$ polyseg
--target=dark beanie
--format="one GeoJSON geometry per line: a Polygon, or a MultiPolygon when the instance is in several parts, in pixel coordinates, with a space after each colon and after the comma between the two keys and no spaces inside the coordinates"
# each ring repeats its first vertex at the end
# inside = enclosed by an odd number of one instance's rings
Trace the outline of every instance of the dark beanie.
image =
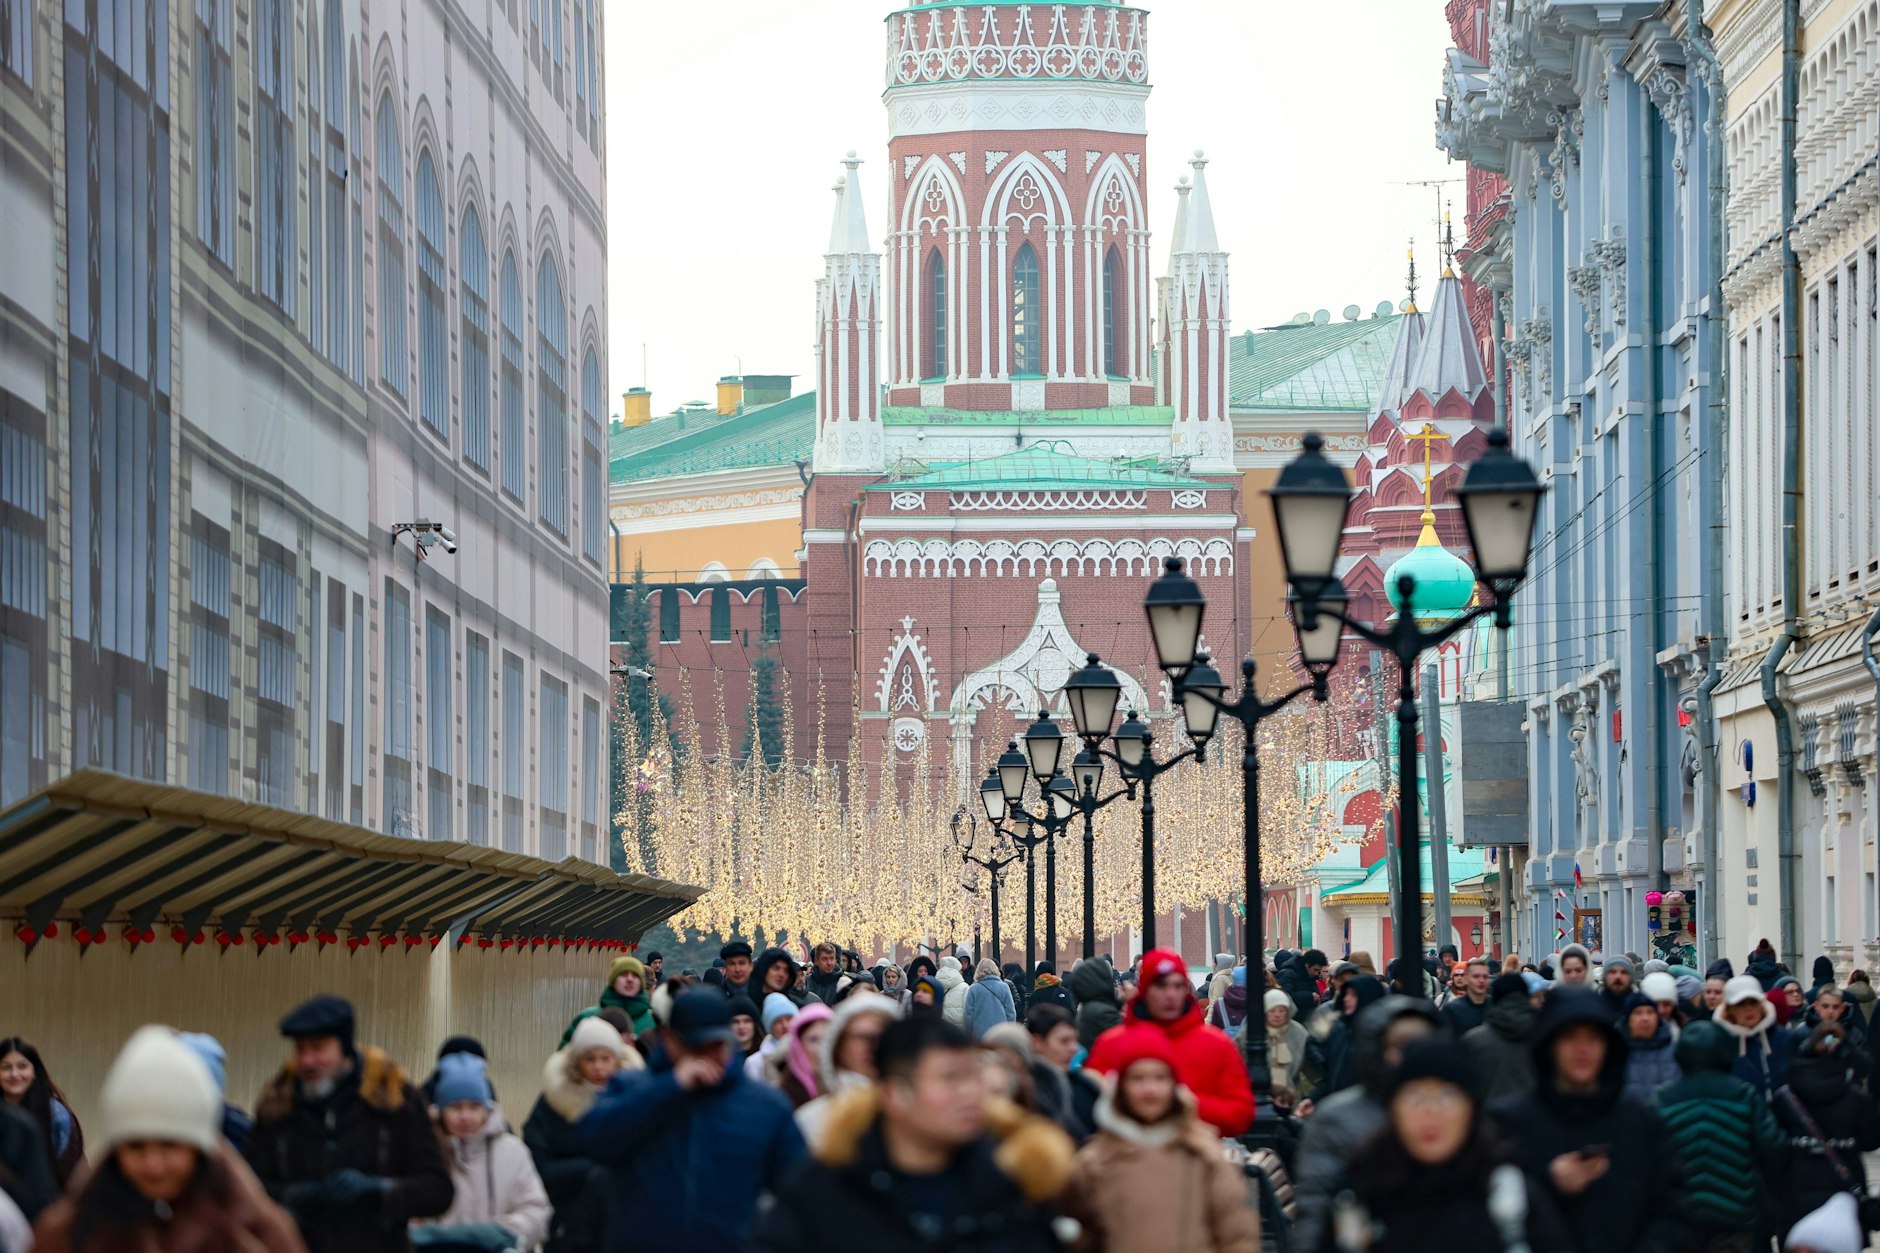
{"type": "Polygon", "coordinates": [[[487,1054],[481,1043],[473,1037],[465,1035],[454,1035],[446,1039],[440,1047],[437,1056],[440,1061],[443,1057],[455,1054],[469,1054],[487,1060],[487,1054]]]}
{"type": "Polygon", "coordinates": [[[309,999],[291,1011],[280,1021],[279,1030],[284,1037],[295,1038],[331,1036],[338,1038],[345,1052],[354,1052],[355,1018],[352,1005],[344,999],[330,994],[322,994],[309,999]]]}
{"type": "Polygon", "coordinates": [[[1519,973],[1505,973],[1496,977],[1490,985],[1490,1000],[1496,1004],[1509,997],[1528,997],[1526,982],[1519,973]]]}
{"type": "Polygon", "coordinates": [[[1476,1075],[1469,1050],[1457,1048],[1453,1039],[1444,1034],[1433,1034],[1411,1041],[1404,1049],[1401,1062],[1392,1078],[1391,1095],[1414,1080],[1432,1079],[1448,1083],[1462,1090],[1473,1098],[1476,1094],[1476,1075]]]}
{"type": "Polygon", "coordinates": [[[1811,974],[1813,980],[1816,984],[1834,982],[1834,969],[1832,961],[1824,955],[1816,957],[1812,963],[1811,974]]]}

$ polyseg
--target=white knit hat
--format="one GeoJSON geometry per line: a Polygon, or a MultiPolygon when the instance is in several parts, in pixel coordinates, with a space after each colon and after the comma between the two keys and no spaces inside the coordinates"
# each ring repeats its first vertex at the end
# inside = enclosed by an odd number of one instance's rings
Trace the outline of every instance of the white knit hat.
{"type": "Polygon", "coordinates": [[[1808,1250],[1812,1253],[1860,1253],[1865,1244],[1865,1236],[1860,1219],[1856,1200],[1850,1192],[1837,1192],[1830,1196],[1827,1202],[1801,1219],[1791,1230],[1784,1245],[1787,1250],[1808,1250]]]}
{"type": "Polygon", "coordinates": [[[187,1144],[210,1153],[219,1142],[223,1103],[205,1063],[171,1030],[158,1026],[144,1026],[131,1036],[106,1076],[100,1094],[100,1121],[106,1148],[135,1140],[158,1140],[187,1144]]]}
{"type": "Polygon", "coordinates": [[[1647,998],[1655,1002],[1677,1002],[1679,998],[1676,979],[1667,972],[1654,972],[1644,976],[1640,986],[1642,991],[1647,998]]]}
{"type": "Polygon", "coordinates": [[[570,1036],[566,1051],[570,1059],[577,1060],[589,1052],[600,1050],[610,1051],[620,1059],[628,1050],[617,1030],[597,1015],[581,1019],[570,1036]]]}
{"type": "Polygon", "coordinates": [[[1275,1008],[1285,1008],[1290,1015],[1294,1010],[1294,1003],[1290,995],[1281,989],[1274,988],[1266,990],[1263,1000],[1263,1012],[1269,1012],[1275,1008]]]}
{"type": "Polygon", "coordinates": [[[1761,1001],[1767,999],[1759,979],[1752,975],[1740,975],[1727,980],[1724,991],[1724,1001],[1728,1006],[1753,1001],[1761,1001]]]}

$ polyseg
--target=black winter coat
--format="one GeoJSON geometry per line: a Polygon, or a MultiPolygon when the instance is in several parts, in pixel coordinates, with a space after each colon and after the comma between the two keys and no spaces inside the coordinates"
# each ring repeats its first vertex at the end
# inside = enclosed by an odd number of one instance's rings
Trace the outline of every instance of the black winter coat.
{"type": "Polygon", "coordinates": [[[605,1234],[605,1203],[606,1171],[589,1157],[575,1124],[551,1106],[545,1096],[538,1098],[522,1130],[522,1138],[530,1152],[554,1211],[547,1246],[548,1253],[589,1253],[600,1248],[605,1234]]]}
{"type": "MultiPolygon", "coordinates": [[[[1295,1006],[1294,1019],[1302,1022],[1311,1014],[1318,1004],[1318,991],[1317,986],[1298,955],[1287,953],[1284,961],[1276,960],[1276,979],[1281,989],[1291,997],[1295,1006]]],[[[1249,988],[1252,989],[1255,968],[1249,967],[1249,988]]]]}
{"type": "Polygon", "coordinates": [[[1537,1026],[1533,1048],[1536,1084],[1533,1092],[1491,1108],[1495,1123],[1516,1133],[1516,1161],[1528,1175],[1531,1188],[1548,1190],[1569,1227],[1574,1248],[1609,1253],[1669,1253],[1680,1246],[1681,1234],[1675,1207],[1664,1203],[1664,1198],[1678,1195],[1680,1185],[1676,1160],[1666,1128],[1656,1111],[1622,1099],[1627,1047],[1598,992],[1556,989],[1537,1026]],[[1597,1025],[1608,1039],[1604,1066],[1594,1093],[1572,1096],[1557,1090],[1551,1049],[1556,1036],[1568,1027],[1583,1023],[1597,1025]],[[1557,1156],[1595,1146],[1604,1146],[1610,1160],[1607,1172],[1575,1197],[1554,1191],[1548,1167],[1557,1156]]]}
{"type": "Polygon", "coordinates": [[[1803,1054],[1790,1065],[1788,1086],[1778,1091],[1770,1106],[1778,1123],[1789,1139],[1790,1153],[1788,1169],[1778,1193],[1783,1231],[1827,1200],[1833,1193],[1846,1189],[1820,1142],[1810,1133],[1790,1096],[1798,1100],[1863,1194],[1868,1183],[1861,1155],[1880,1148],[1880,1115],[1870,1094],[1850,1083],[1844,1059],[1803,1054]]]}
{"type": "Polygon", "coordinates": [[[1483,1024],[1467,1032],[1461,1039],[1476,1067],[1478,1085],[1485,1102],[1490,1104],[1524,1095],[1532,1091],[1535,1082],[1531,1039],[1539,1013],[1525,996],[1507,997],[1490,1005],[1483,1024]]]}
{"type": "MultiPolygon", "coordinates": [[[[1002,1143],[989,1135],[961,1152],[941,1178],[913,1182],[891,1169],[878,1127],[871,1124],[856,1143],[832,1147],[845,1139],[838,1111],[818,1151],[824,1160],[812,1160],[773,1194],[759,1214],[746,1247],[747,1253],[1059,1253],[1061,1247],[1053,1231],[1054,1212],[1028,1198],[1027,1191],[1056,1193],[1063,1184],[1044,1188],[1036,1177],[1050,1169],[1046,1163],[1025,1163],[1039,1156],[1035,1143],[1010,1156],[1019,1160],[1009,1175],[994,1158],[1002,1143]],[[945,1214],[926,1213],[928,1198],[941,1199],[945,1214]]],[[[1070,1156],[1065,1143],[1056,1167],[1068,1175],[1070,1156]]],[[[1036,1133],[1023,1129],[1017,1132],[1035,1140],[1036,1133]]]]}
{"type": "MultiPolygon", "coordinates": [[[[1505,1150],[1491,1149],[1483,1140],[1496,1134],[1486,1125],[1449,1164],[1432,1168],[1413,1163],[1390,1132],[1385,1131],[1352,1161],[1348,1182],[1373,1235],[1367,1253],[1499,1253],[1511,1244],[1488,1213],[1488,1197],[1496,1166],[1505,1166],[1505,1150]]],[[[1574,1253],[1574,1244],[1549,1192],[1519,1175],[1526,1188],[1526,1221],[1518,1234],[1532,1253],[1574,1253]]],[[[1319,1248],[1303,1253],[1337,1253],[1336,1222],[1327,1224],[1319,1248]]]]}
{"type": "Polygon", "coordinates": [[[38,1123],[29,1115],[0,1100],[0,1185],[30,1223],[59,1196],[58,1184],[53,1176],[43,1134],[38,1123]]]}
{"type": "Polygon", "coordinates": [[[244,1157],[271,1197],[285,1206],[298,1225],[310,1253],[407,1253],[409,1221],[441,1215],[451,1204],[455,1192],[445,1157],[422,1097],[402,1071],[377,1049],[366,1049],[326,1101],[314,1103],[301,1098],[291,1067],[283,1070],[262,1090],[244,1157]],[[325,1194],[325,1183],[344,1168],[389,1181],[389,1192],[355,1204],[337,1204],[325,1194]]]}

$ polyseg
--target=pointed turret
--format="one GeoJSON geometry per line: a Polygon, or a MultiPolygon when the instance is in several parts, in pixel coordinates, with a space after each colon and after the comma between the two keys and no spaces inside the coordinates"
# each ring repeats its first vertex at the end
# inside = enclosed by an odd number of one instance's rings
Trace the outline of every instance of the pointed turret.
{"type": "Polygon", "coordinates": [[[872,250],[858,175],[859,160],[852,150],[843,161],[847,172],[835,185],[836,203],[823,279],[818,280],[817,398],[818,431],[813,464],[818,473],[880,473],[885,467],[885,445],[881,416],[879,344],[880,318],[881,256],[872,250]]]}
{"type": "Polygon", "coordinates": [[[1401,413],[1403,406],[1414,389],[1415,370],[1420,357],[1425,335],[1424,317],[1412,307],[1400,320],[1398,333],[1380,385],[1380,391],[1375,403],[1377,412],[1395,419],[1401,413]]]}
{"type": "Polygon", "coordinates": [[[1434,293],[1429,321],[1411,379],[1410,391],[1428,404],[1418,417],[1486,417],[1492,410],[1488,379],[1459,278],[1446,267],[1434,293]],[[1463,404],[1446,399],[1453,391],[1463,404]]]}
{"type": "Polygon", "coordinates": [[[1190,164],[1194,174],[1177,185],[1178,209],[1167,280],[1162,286],[1163,361],[1162,400],[1176,411],[1171,435],[1176,454],[1190,457],[1190,469],[1199,473],[1231,473],[1234,469],[1232,428],[1228,405],[1229,274],[1227,254],[1220,250],[1205,181],[1206,157],[1198,149],[1190,164]]]}

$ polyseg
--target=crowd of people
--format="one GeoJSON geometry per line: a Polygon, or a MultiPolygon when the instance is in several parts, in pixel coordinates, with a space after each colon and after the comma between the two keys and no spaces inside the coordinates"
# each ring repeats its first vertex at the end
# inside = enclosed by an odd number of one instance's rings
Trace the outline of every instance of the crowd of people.
{"type": "Polygon", "coordinates": [[[1104,956],[1030,971],[960,952],[873,965],[831,943],[797,955],[732,940],[708,970],[667,972],[659,954],[615,958],[589,1008],[545,1027],[540,1088],[518,1133],[499,1104],[482,1043],[451,1036],[422,1084],[360,1035],[351,1004],[317,995],[279,1020],[286,1058],[247,1110],[228,1096],[223,1046],[207,1035],[147,1025],[126,1042],[91,1105],[91,1139],[38,1049],[25,1039],[0,1037],[0,1253],[682,1253],[939,1252],[1213,1253],[1459,1250],[1854,1253],[1876,1222],[1861,1155],[1880,1148],[1868,1023],[1875,991],[1859,970],[1842,986],[1824,957],[1804,986],[1761,944],[1738,975],[1726,960],[1698,971],[1570,946],[1544,959],[1394,961],[1381,977],[1365,953],[1277,952],[1263,965],[1223,953],[1199,976],[1172,950],[1151,950],[1125,969],[1104,956]]]}

